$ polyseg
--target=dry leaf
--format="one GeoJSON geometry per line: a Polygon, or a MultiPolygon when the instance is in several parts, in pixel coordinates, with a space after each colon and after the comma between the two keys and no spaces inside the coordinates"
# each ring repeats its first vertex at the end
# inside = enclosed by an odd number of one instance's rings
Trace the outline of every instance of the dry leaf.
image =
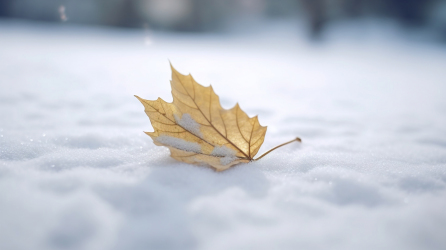
{"type": "Polygon", "coordinates": [[[171,82],[173,102],[169,104],[160,98],[154,101],[146,100],[135,95],[145,107],[145,112],[149,117],[155,132],[146,132],[153,140],[156,145],[169,147],[172,157],[179,161],[196,164],[207,164],[219,171],[225,170],[238,163],[245,163],[259,159],[273,150],[294,141],[300,141],[299,138],[275,147],[258,158],[254,159],[263,142],[267,128],[260,125],[257,116],[250,118],[237,104],[232,108],[228,110],[222,108],[218,97],[213,90],[212,86],[205,87],[197,83],[191,75],[182,75],[171,66],[172,72],[172,78],[171,82]]]}

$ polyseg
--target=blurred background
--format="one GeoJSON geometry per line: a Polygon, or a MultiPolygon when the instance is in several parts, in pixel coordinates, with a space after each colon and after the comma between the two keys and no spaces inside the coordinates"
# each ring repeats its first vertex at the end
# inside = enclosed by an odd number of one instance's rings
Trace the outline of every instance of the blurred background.
{"type": "Polygon", "coordinates": [[[348,21],[354,22],[359,19],[379,19],[394,21],[404,29],[415,29],[419,31],[428,32],[431,38],[441,41],[446,41],[446,0],[227,0],[223,1],[219,0],[0,0],[0,17],[7,18],[17,18],[51,22],[57,22],[64,21],[89,25],[102,25],[124,27],[194,32],[208,32],[223,31],[229,28],[246,29],[262,20],[269,19],[296,19],[304,25],[308,38],[319,39],[330,26],[337,23],[348,21]]]}

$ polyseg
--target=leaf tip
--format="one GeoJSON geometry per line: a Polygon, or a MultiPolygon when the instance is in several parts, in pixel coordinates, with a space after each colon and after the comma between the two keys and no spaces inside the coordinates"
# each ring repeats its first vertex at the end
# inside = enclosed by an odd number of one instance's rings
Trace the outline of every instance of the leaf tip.
{"type": "MultiPolygon", "coordinates": [[[[259,121],[258,119],[258,115],[256,115],[250,118],[249,119],[253,122],[255,123],[259,121]]],[[[261,126],[260,123],[259,125],[261,126]]]]}
{"type": "Polygon", "coordinates": [[[172,71],[172,74],[179,72],[175,69],[169,59],[169,63],[172,71]]]}

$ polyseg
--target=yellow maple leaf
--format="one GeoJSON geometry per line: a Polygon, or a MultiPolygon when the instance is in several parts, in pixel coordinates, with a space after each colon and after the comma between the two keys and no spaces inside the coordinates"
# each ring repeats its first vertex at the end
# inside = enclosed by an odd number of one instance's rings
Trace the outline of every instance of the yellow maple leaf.
{"type": "Polygon", "coordinates": [[[250,118],[237,104],[232,108],[228,110],[222,108],[218,97],[211,86],[205,87],[197,83],[191,75],[182,75],[171,66],[172,72],[172,78],[171,82],[173,102],[169,104],[160,98],[154,101],[143,99],[135,95],[145,108],[145,112],[150,119],[155,132],[144,132],[153,139],[155,145],[168,147],[171,152],[171,157],[179,161],[195,164],[207,164],[219,171],[225,170],[239,163],[245,163],[259,159],[277,148],[292,142],[302,140],[298,138],[278,146],[268,151],[258,158],[254,158],[263,143],[267,128],[260,125],[257,116],[250,118]]]}

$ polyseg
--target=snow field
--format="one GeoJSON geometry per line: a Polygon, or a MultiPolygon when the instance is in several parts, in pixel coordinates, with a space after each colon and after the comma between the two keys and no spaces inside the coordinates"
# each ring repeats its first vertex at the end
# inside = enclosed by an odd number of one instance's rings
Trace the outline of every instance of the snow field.
{"type": "Polygon", "coordinates": [[[408,41],[391,35],[397,31],[380,26],[359,37],[333,35],[331,42],[312,45],[285,27],[247,35],[215,35],[153,33],[151,45],[144,45],[144,32],[1,21],[0,29],[0,249],[349,249],[444,249],[446,245],[446,111],[446,49],[440,45],[408,41]],[[304,141],[283,147],[257,162],[241,165],[219,173],[207,168],[180,163],[170,158],[168,148],[156,147],[143,131],[152,131],[149,121],[134,94],[152,100],[159,97],[171,102],[169,60],[182,73],[191,73],[198,82],[206,86],[212,84],[224,107],[229,108],[237,102],[251,116],[258,114],[261,125],[268,125],[267,137],[258,155],[278,144],[299,136],[304,141]]]}

